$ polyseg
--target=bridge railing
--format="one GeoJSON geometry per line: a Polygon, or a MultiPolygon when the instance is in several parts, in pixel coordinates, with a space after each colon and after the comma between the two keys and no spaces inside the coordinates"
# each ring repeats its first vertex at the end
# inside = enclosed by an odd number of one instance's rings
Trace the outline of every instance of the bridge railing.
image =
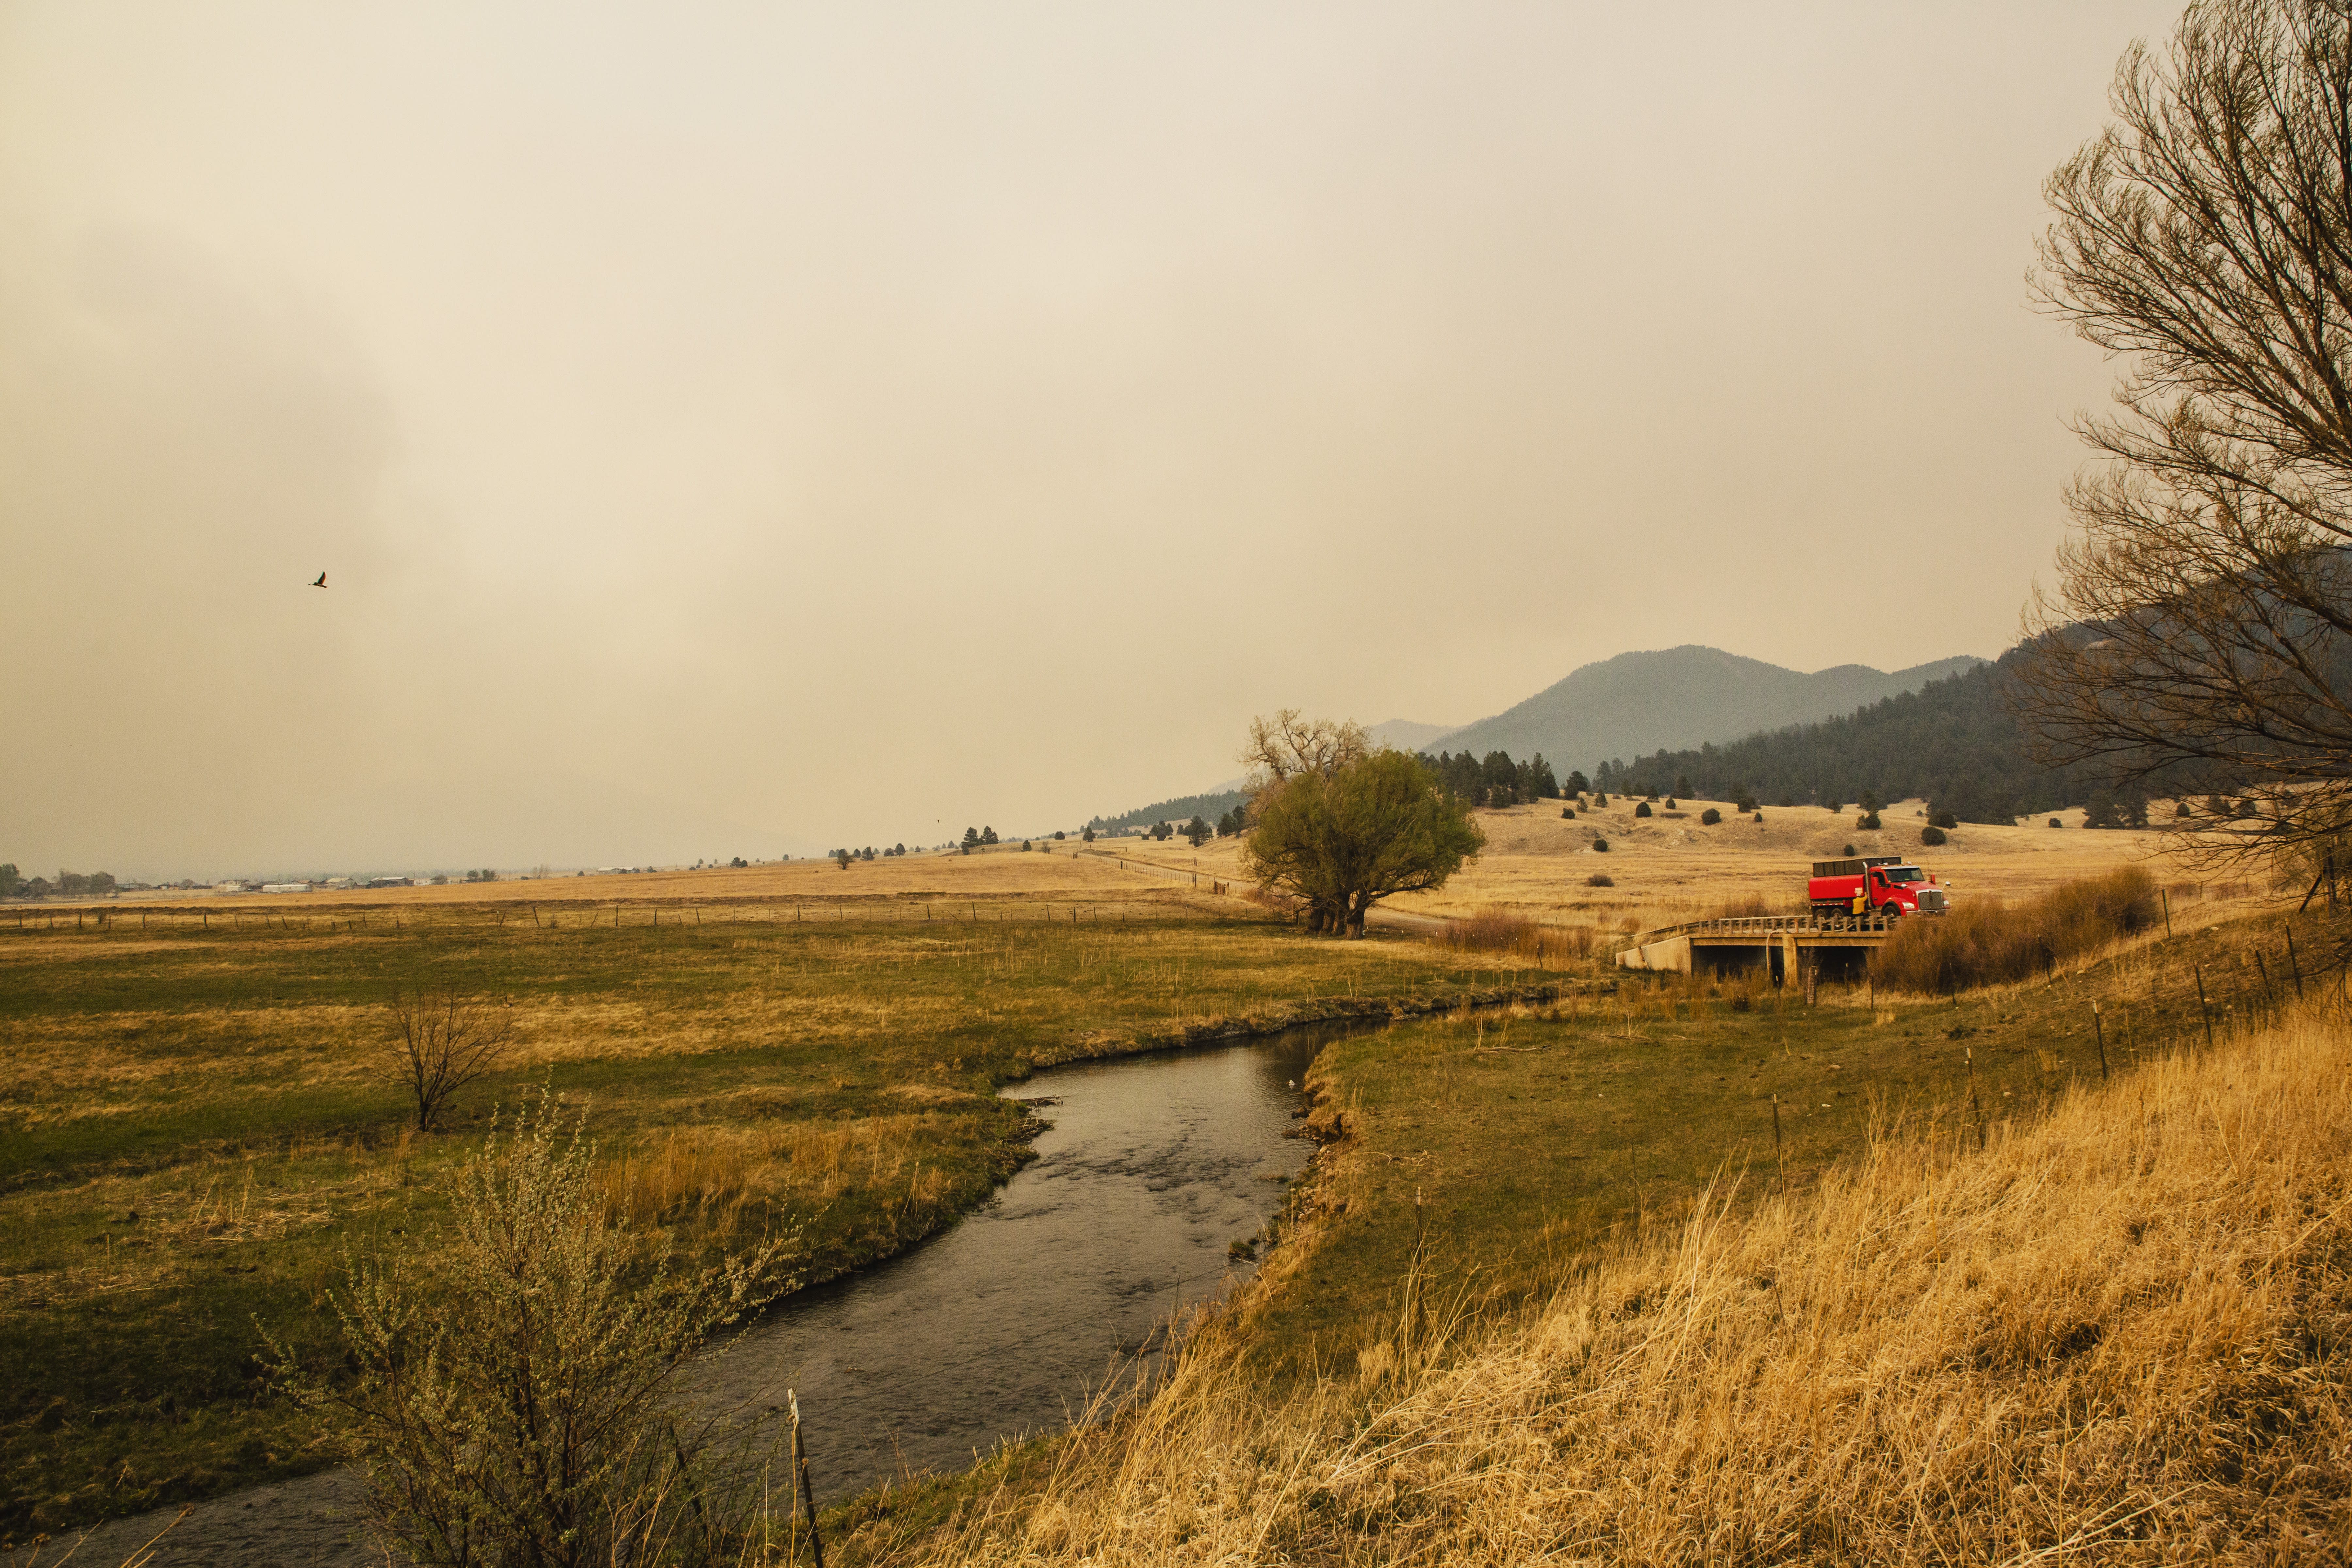
{"type": "Polygon", "coordinates": [[[1820,936],[1840,934],[1885,936],[1895,929],[1896,922],[1876,914],[1862,916],[1826,916],[1801,915],[1728,917],[1690,921],[1640,933],[1633,941],[1639,946],[1683,936],[1721,936],[1751,935],[1760,938],[1774,935],[1820,936]]]}

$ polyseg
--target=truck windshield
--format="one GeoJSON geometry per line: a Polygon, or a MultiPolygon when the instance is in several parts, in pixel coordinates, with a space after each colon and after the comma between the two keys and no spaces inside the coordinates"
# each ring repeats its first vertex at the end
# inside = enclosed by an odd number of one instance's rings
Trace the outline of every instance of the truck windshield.
{"type": "Polygon", "coordinates": [[[1924,881],[1925,875],[1921,868],[1914,867],[1885,868],[1881,874],[1887,883],[1907,883],[1924,881]]]}

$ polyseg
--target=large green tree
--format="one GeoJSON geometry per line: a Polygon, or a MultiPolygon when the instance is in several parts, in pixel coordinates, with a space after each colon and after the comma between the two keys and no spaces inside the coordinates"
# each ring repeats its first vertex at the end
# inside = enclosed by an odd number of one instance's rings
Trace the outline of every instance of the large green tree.
{"type": "Polygon", "coordinates": [[[1367,912],[1377,901],[1398,893],[1435,889],[1484,847],[1485,836],[1471,819],[1467,803],[1440,788],[1434,773],[1416,758],[1391,749],[1360,754],[1327,771],[1311,767],[1295,772],[1258,795],[1244,851],[1244,863],[1265,889],[1305,903],[1310,930],[1361,939],[1367,912]]]}

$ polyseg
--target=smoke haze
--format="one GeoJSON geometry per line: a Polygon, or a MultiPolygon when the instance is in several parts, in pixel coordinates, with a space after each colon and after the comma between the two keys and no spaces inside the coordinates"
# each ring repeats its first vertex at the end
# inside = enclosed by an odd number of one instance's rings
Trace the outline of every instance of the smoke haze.
{"type": "Polygon", "coordinates": [[[1616,652],[1697,641],[1800,668],[1998,653],[2063,526],[2058,489],[2082,458],[2063,418],[2105,399],[2113,368],[2026,304],[2041,178],[2104,121],[2106,81],[2128,42],[2168,31],[2177,4],[1969,6],[161,6],[74,3],[0,5],[0,581],[6,592],[0,858],[135,876],[677,860],[1048,829],[1223,778],[1253,711],[1467,722],[1616,652]]]}

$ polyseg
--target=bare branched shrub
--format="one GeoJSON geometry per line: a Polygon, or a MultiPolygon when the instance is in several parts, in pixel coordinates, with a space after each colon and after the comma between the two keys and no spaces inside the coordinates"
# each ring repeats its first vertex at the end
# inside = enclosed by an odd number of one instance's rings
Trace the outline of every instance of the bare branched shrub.
{"type": "Polygon", "coordinates": [[[1941,994],[1974,986],[2025,979],[2157,925],[2162,918],[2153,878],[2140,867],[2125,867],[2103,876],[2067,883],[2036,899],[2011,905],[1999,900],[1969,900],[1942,917],[1921,916],[1906,919],[1872,958],[1872,973],[1880,988],[1941,994]]]}
{"type": "Polygon", "coordinates": [[[446,1233],[374,1259],[347,1261],[345,1285],[332,1296],[348,1374],[325,1381],[303,1373],[285,1347],[275,1347],[280,1381],[320,1409],[367,1477],[367,1514],[383,1540],[420,1564],[530,1563],[552,1568],[732,1562],[740,1558],[758,1519],[757,1482],[720,1428],[688,1407],[679,1373],[708,1335],[778,1293],[789,1239],[771,1239],[746,1255],[698,1268],[655,1256],[636,1232],[610,1219],[581,1124],[559,1130],[559,1109],[544,1093],[460,1168],[446,1233]]]}
{"type": "Polygon", "coordinates": [[[511,1017],[506,1009],[491,1002],[453,992],[419,989],[397,990],[388,1004],[394,1031],[379,1053],[413,1103],[417,1131],[430,1131],[456,1092],[495,1068],[506,1056],[514,1039],[511,1017]]]}

